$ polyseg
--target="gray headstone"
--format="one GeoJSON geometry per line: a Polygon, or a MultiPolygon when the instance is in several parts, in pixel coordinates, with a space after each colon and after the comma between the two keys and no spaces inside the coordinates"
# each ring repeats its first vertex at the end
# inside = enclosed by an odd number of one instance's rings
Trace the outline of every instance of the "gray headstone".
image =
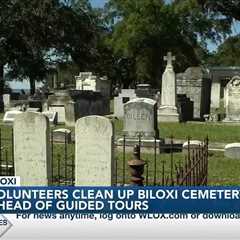
{"type": "Polygon", "coordinates": [[[10,110],[12,111],[8,111],[4,114],[3,121],[3,122],[9,124],[13,124],[14,120],[18,114],[24,113],[22,111],[16,110],[10,110]]]}
{"type": "Polygon", "coordinates": [[[189,142],[187,141],[183,143],[182,149],[184,154],[187,154],[189,149],[190,153],[192,153],[194,151],[199,150],[203,148],[203,142],[202,142],[198,140],[190,140],[189,142]]]}
{"type": "Polygon", "coordinates": [[[119,118],[123,118],[124,114],[124,104],[131,100],[136,98],[137,96],[135,92],[135,89],[122,89],[120,94],[116,97],[114,97],[114,116],[115,116],[119,118]]]}
{"type": "Polygon", "coordinates": [[[234,159],[240,159],[240,143],[230,143],[232,144],[227,144],[224,149],[224,155],[229,158],[234,159]]]}
{"type": "Polygon", "coordinates": [[[158,137],[157,118],[157,104],[154,100],[146,98],[139,98],[132,100],[124,104],[124,133],[129,136],[133,137],[137,137],[140,133],[142,135],[140,136],[151,137],[158,137]]]}
{"type": "Polygon", "coordinates": [[[50,151],[49,130],[49,121],[45,116],[40,113],[29,112],[25,112],[17,116],[14,122],[14,153],[15,175],[21,177],[21,186],[46,186],[50,184],[52,180],[52,169],[51,171],[52,164],[50,151]]]}
{"type": "Polygon", "coordinates": [[[56,142],[63,143],[67,142],[65,143],[70,143],[71,141],[71,130],[63,128],[59,129],[57,129],[53,131],[53,141],[56,142]]]}
{"type": "Polygon", "coordinates": [[[113,185],[115,169],[115,160],[113,154],[113,144],[114,134],[112,122],[108,119],[101,116],[96,116],[94,115],[81,118],[76,122],[75,131],[75,142],[76,146],[75,163],[75,186],[109,186],[113,185]]]}
{"type": "Polygon", "coordinates": [[[3,94],[3,97],[4,107],[7,108],[10,106],[10,94],[3,94]]]}

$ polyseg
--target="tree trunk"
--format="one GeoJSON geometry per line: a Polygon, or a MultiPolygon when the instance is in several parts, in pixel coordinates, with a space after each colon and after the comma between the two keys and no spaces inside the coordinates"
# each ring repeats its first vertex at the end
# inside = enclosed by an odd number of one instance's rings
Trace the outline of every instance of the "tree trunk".
{"type": "Polygon", "coordinates": [[[4,65],[0,64],[0,94],[1,96],[4,92],[4,65]]]}
{"type": "Polygon", "coordinates": [[[35,94],[35,79],[31,78],[30,79],[30,94],[33,95],[35,94]]]}

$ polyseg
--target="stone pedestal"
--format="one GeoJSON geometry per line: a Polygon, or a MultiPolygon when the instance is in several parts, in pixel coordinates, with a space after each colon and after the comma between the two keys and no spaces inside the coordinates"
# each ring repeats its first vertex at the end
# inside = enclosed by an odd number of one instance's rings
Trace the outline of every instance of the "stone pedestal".
{"type": "Polygon", "coordinates": [[[178,112],[177,107],[171,106],[160,106],[158,110],[158,122],[179,122],[179,116],[178,112]]]}

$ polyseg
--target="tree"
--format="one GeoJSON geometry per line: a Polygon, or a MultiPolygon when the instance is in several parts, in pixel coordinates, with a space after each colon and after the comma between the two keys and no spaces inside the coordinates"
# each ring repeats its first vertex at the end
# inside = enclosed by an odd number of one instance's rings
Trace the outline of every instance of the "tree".
{"type": "Polygon", "coordinates": [[[218,48],[216,53],[212,55],[208,61],[209,64],[220,66],[240,66],[240,35],[236,35],[238,36],[234,36],[230,37],[223,42],[218,48]]]}
{"type": "Polygon", "coordinates": [[[211,9],[212,11],[219,12],[223,15],[228,17],[233,18],[237,20],[240,20],[240,1],[238,0],[198,0],[198,2],[205,10],[211,9]]]}
{"type": "Polygon", "coordinates": [[[165,1],[153,0],[110,0],[108,7],[109,14],[113,23],[112,30],[113,32],[109,41],[116,55],[126,58],[134,62],[134,67],[130,70],[135,72],[135,77],[138,82],[150,82],[153,86],[157,86],[165,65],[163,61],[163,57],[168,51],[172,51],[176,55],[177,59],[175,66],[176,71],[184,71],[188,66],[197,65],[201,62],[201,56],[206,54],[206,39],[211,39],[215,41],[221,38],[221,34],[229,33],[231,24],[227,21],[218,18],[214,13],[209,15],[203,10],[196,0],[176,1],[167,4],[165,1]]]}
{"type": "Polygon", "coordinates": [[[9,0],[11,1],[0,0],[0,17],[1,22],[0,51],[1,56],[0,69],[1,79],[0,94],[3,90],[3,79],[2,70],[4,65],[7,64],[11,70],[10,75],[20,78],[27,77],[30,79],[31,91],[32,95],[35,90],[35,80],[42,80],[50,67],[58,61],[62,62],[71,59],[75,60],[80,66],[88,62],[91,55],[92,47],[94,40],[94,23],[88,13],[89,7],[88,1],[71,1],[45,0],[41,1],[35,0],[28,0],[24,1],[18,0],[9,0]]]}

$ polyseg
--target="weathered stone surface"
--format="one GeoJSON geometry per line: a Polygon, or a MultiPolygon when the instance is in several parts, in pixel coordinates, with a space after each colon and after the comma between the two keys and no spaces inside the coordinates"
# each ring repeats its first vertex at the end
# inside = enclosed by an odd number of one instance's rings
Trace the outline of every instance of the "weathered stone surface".
{"type": "Polygon", "coordinates": [[[3,122],[9,124],[13,124],[14,121],[17,115],[23,113],[22,111],[16,110],[10,110],[12,111],[8,111],[4,114],[3,121],[3,122]]]}
{"type": "Polygon", "coordinates": [[[75,186],[109,186],[113,185],[114,180],[115,166],[115,160],[113,154],[113,142],[114,136],[113,126],[110,120],[104,117],[95,115],[81,118],[76,122],[75,131],[75,142],[76,146],[75,163],[75,186]]]}
{"type": "Polygon", "coordinates": [[[54,130],[52,134],[53,134],[53,141],[56,142],[63,143],[67,142],[65,143],[70,143],[71,141],[71,130],[63,128],[58,129],[54,130]]]}
{"type": "Polygon", "coordinates": [[[50,123],[56,125],[58,121],[58,116],[57,112],[45,111],[41,113],[48,118],[50,123]]]}
{"type": "Polygon", "coordinates": [[[3,96],[4,108],[9,108],[10,106],[10,94],[3,94],[3,96]]]}
{"type": "Polygon", "coordinates": [[[240,121],[240,76],[236,76],[231,79],[231,81],[227,84],[226,89],[226,117],[225,121],[240,121]]]}
{"type": "Polygon", "coordinates": [[[110,96],[110,82],[106,76],[100,77],[98,77],[94,75],[90,72],[81,72],[80,71],[79,76],[75,76],[76,84],[76,89],[78,90],[91,91],[95,92],[99,92],[105,97],[109,98],[110,96]]]}
{"type": "Polygon", "coordinates": [[[29,109],[28,107],[26,111],[31,112],[40,112],[40,109],[38,108],[33,108],[29,107],[29,109]]]}
{"type": "Polygon", "coordinates": [[[158,137],[157,118],[157,102],[151,99],[145,98],[138,98],[130,101],[124,104],[124,133],[129,136],[134,137],[136,137],[140,135],[146,137],[158,137]]]}
{"type": "Polygon", "coordinates": [[[158,121],[161,122],[179,122],[179,114],[177,109],[176,94],[176,84],[175,73],[173,69],[172,62],[172,60],[175,60],[175,57],[172,56],[170,52],[169,52],[167,56],[163,59],[167,61],[167,65],[162,77],[162,84],[161,101],[161,105],[158,110],[158,121]]]}
{"type": "Polygon", "coordinates": [[[16,116],[14,123],[14,153],[15,175],[21,177],[21,186],[46,186],[51,183],[52,179],[52,163],[50,151],[49,130],[49,121],[45,116],[40,113],[29,112],[25,112],[16,116]]]}
{"type": "MultiPolygon", "coordinates": [[[[203,115],[209,113],[210,103],[210,99],[211,83],[210,78],[208,74],[207,69],[200,67],[188,67],[184,73],[182,73],[176,74],[177,94],[186,94],[186,96],[190,98],[190,99],[193,103],[193,115],[195,119],[203,119],[203,115]]],[[[214,97],[214,95],[213,90],[215,86],[213,82],[212,87],[212,97],[214,97]]]]}
{"type": "Polygon", "coordinates": [[[58,118],[58,123],[65,123],[65,107],[64,105],[62,106],[49,106],[49,111],[52,112],[57,112],[58,118]]]}
{"type": "Polygon", "coordinates": [[[114,97],[114,116],[118,117],[119,118],[123,118],[124,116],[124,104],[131,100],[135,99],[137,96],[135,92],[135,89],[122,89],[120,94],[119,95],[119,96],[114,97]]]}
{"type": "Polygon", "coordinates": [[[188,142],[189,141],[184,142],[182,147],[183,153],[187,154],[188,152],[188,148],[190,151],[191,154],[193,152],[191,151],[202,149],[203,145],[203,142],[202,142],[198,140],[191,140],[188,142]]]}
{"type": "Polygon", "coordinates": [[[229,158],[234,159],[240,159],[240,143],[230,143],[232,144],[227,144],[224,149],[224,155],[229,158]]]}

